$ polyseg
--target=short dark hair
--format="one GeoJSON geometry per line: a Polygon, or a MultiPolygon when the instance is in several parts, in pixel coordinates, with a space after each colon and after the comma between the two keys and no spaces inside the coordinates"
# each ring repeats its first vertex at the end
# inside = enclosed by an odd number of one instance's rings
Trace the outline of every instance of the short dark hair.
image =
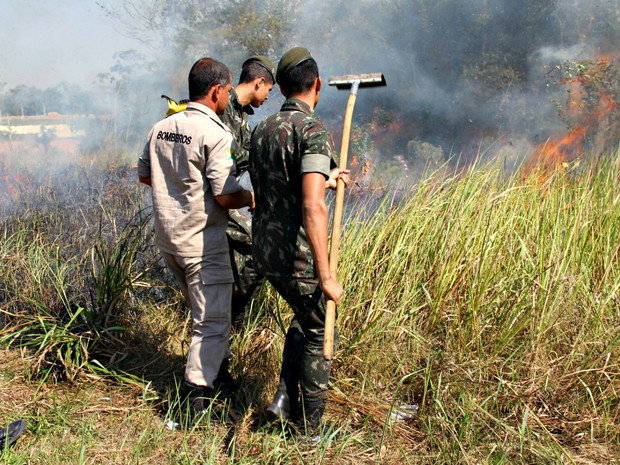
{"type": "Polygon", "coordinates": [[[258,78],[264,78],[267,84],[274,84],[274,80],[272,74],[262,65],[256,61],[246,61],[242,67],[241,74],[240,73],[239,83],[245,83],[253,81],[258,78]]]}
{"type": "Polygon", "coordinates": [[[190,100],[195,100],[205,96],[213,86],[217,85],[226,86],[231,83],[232,77],[231,73],[228,67],[222,63],[212,58],[204,57],[195,62],[189,73],[188,79],[189,95],[190,100]]]}
{"type": "Polygon", "coordinates": [[[283,77],[279,83],[283,94],[287,97],[292,95],[309,91],[312,87],[315,80],[319,75],[318,65],[314,59],[311,58],[304,61],[292,69],[283,77]]]}

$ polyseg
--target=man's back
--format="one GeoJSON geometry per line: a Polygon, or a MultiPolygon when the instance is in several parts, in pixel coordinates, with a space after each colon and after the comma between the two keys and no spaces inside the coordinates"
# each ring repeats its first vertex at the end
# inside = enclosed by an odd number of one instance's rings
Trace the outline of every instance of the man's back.
{"type": "Polygon", "coordinates": [[[259,123],[253,134],[250,161],[250,165],[257,206],[253,218],[253,226],[255,241],[254,256],[258,270],[267,276],[314,277],[313,261],[302,222],[302,174],[309,172],[318,172],[328,176],[333,148],[331,137],[320,120],[308,105],[295,99],[285,101],[280,111],[259,123]]]}
{"type": "Polygon", "coordinates": [[[187,256],[201,256],[217,250],[226,250],[226,242],[222,232],[227,225],[226,210],[216,202],[214,195],[223,194],[232,165],[229,148],[232,137],[213,112],[203,105],[191,103],[187,110],[164,119],[154,126],[152,135],[143,155],[149,162],[154,211],[156,245],[166,252],[187,256]]]}

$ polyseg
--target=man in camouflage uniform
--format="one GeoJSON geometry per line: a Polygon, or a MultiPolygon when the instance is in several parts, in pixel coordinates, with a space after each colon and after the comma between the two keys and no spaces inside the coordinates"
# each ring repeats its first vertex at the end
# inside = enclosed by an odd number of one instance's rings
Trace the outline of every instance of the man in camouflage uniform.
{"type": "Polygon", "coordinates": [[[330,273],[328,258],[328,209],[325,202],[326,188],[335,188],[339,176],[348,185],[348,171],[336,169],[332,159],[333,143],[330,135],[313,111],[320,98],[321,83],[316,62],[306,48],[296,47],[285,53],[278,64],[276,79],[286,99],[279,112],[262,121],[254,130],[250,152],[250,171],[255,191],[256,208],[253,216],[254,258],[258,271],[263,274],[292,308],[295,314],[287,332],[284,346],[279,388],[267,412],[275,418],[296,420],[304,432],[314,436],[318,429],[326,400],[331,363],[323,359],[324,326],[326,299],[333,299],[338,305],[344,289],[330,273]],[[301,387],[301,406],[299,401],[301,387]]]}
{"type": "MultiPolygon", "coordinates": [[[[265,56],[252,56],[243,63],[239,81],[236,87],[232,90],[229,103],[220,119],[230,128],[236,143],[235,157],[237,178],[245,188],[252,188],[247,174],[251,132],[248,117],[254,114],[253,108],[258,108],[267,100],[274,84],[276,70],[274,64],[265,56]]],[[[230,210],[227,233],[235,282],[233,293],[231,309],[233,324],[243,324],[244,310],[257,289],[263,281],[263,277],[255,270],[252,259],[251,217],[242,210],[230,210]]]]}

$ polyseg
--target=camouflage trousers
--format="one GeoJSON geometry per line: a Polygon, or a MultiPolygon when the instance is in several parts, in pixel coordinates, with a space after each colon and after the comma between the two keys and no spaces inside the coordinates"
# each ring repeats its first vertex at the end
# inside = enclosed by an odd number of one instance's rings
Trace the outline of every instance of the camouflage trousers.
{"type": "Polygon", "coordinates": [[[226,232],[229,244],[231,264],[233,270],[234,282],[231,309],[231,314],[233,325],[237,327],[241,326],[245,319],[245,309],[257,290],[264,280],[263,276],[255,270],[252,257],[251,219],[237,210],[229,210],[228,225],[226,232]]]}
{"type": "MultiPolygon", "coordinates": [[[[285,379],[295,373],[299,378],[299,384],[304,403],[320,401],[326,401],[329,378],[332,365],[332,361],[325,361],[323,357],[324,325],[326,305],[323,293],[318,284],[318,280],[307,279],[290,279],[274,277],[267,278],[277,292],[281,295],[292,308],[294,315],[287,332],[283,352],[281,378],[285,379]]],[[[338,333],[336,328],[334,334],[335,345],[337,345],[338,333]]]]}

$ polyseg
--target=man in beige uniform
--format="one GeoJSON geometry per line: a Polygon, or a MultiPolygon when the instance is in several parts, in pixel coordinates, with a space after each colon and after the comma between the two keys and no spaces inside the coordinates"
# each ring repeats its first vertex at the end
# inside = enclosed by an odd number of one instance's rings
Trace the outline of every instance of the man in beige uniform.
{"type": "Polygon", "coordinates": [[[215,397],[214,384],[223,361],[229,356],[230,308],[233,278],[226,235],[228,208],[254,207],[253,194],[241,188],[233,175],[233,136],[217,116],[223,113],[228,103],[232,82],[231,73],[225,65],[210,58],[202,58],[193,65],[188,78],[190,102],[186,111],[175,114],[156,123],[150,133],[142,155],[138,162],[139,181],[152,187],[155,244],[160,250],[167,267],[174,276],[191,308],[193,334],[188,353],[185,380],[190,389],[191,405],[194,415],[204,410],[205,402],[215,397]]]}

